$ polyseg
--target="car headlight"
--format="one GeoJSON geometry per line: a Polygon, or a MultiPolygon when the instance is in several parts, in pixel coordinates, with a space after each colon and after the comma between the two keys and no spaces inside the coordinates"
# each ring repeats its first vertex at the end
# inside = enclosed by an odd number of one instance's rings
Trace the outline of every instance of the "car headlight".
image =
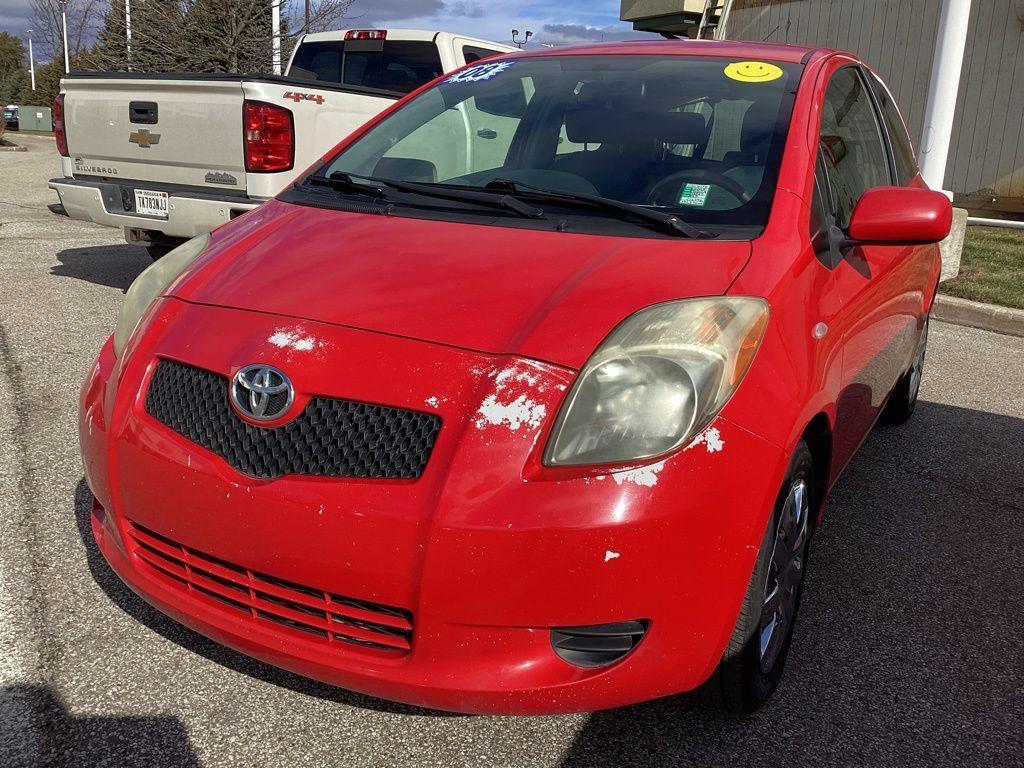
{"type": "Polygon", "coordinates": [[[210,240],[209,234],[204,234],[191,239],[169,252],[146,269],[135,279],[129,288],[122,304],[114,334],[113,346],[115,354],[119,356],[133,333],[139,321],[151,303],[203,252],[210,240]]]}
{"type": "Polygon", "coordinates": [[[725,405],[747,371],[764,334],[768,317],[768,305],[763,299],[742,297],[718,297],[667,302],[639,311],[617,326],[582,368],[561,409],[544,454],[544,463],[550,466],[620,463],[654,457],[679,447],[704,429],[725,405]]]}

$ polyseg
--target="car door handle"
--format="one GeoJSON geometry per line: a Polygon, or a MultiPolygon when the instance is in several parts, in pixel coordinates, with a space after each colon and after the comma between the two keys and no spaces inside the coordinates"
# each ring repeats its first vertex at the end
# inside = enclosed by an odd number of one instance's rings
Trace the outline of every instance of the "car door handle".
{"type": "Polygon", "coordinates": [[[485,139],[494,139],[498,137],[498,133],[492,129],[481,129],[477,131],[478,137],[485,139]]]}

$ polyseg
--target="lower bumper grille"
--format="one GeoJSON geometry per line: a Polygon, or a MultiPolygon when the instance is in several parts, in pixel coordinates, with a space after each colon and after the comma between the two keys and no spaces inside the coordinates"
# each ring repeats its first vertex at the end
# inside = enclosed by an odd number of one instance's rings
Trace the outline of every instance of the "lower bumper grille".
{"type": "Polygon", "coordinates": [[[129,544],[139,563],[150,575],[195,597],[250,616],[252,620],[285,632],[297,632],[319,638],[328,644],[353,644],[397,654],[410,651],[413,631],[411,612],[403,609],[351,598],[297,584],[251,570],[189,548],[139,525],[128,521],[129,544]]]}

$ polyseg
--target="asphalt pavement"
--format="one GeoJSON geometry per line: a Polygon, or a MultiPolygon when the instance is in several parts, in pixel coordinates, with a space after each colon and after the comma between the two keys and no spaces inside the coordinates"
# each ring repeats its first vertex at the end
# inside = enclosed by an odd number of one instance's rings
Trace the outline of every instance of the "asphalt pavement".
{"type": "Polygon", "coordinates": [[[706,712],[685,696],[591,715],[527,718],[453,716],[405,707],[317,684],[227,650],[160,615],[123,586],[98,554],[88,528],[88,493],[82,477],[75,427],[79,385],[113,325],[124,290],[149,262],[143,248],[125,244],[119,231],[70,220],[51,210],[58,201],[45,182],[60,170],[51,139],[14,137],[31,151],[0,154],[0,766],[565,766],[1024,766],[1024,339],[934,322],[926,376],[918,413],[905,427],[876,429],[828,501],[828,515],[814,542],[803,606],[784,682],[769,707],[746,721],[706,712]]]}

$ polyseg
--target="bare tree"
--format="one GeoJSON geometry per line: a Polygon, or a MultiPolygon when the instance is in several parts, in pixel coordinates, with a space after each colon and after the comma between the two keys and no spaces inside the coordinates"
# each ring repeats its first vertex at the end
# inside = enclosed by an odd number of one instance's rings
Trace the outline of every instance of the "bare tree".
{"type": "MultiPolygon", "coordinates": [[[[148,71],[250,72],[271,70],[273,38],[271,19],[271,0],[131,0],[132,18],[131,56],[127,50],[123,0],[105,0],[103,20],[89,64],[97,69],[148,71]]],[[[308,22],[305,13],[305,0],[300,8],[292,8],[286,0],[281,1],[281,37],[282,59],[286,61],[297,36],[309,32],[326,30],[338,25],[354,0],[309,0],[308,22]]],[[[59,0],[32,0],[36,2],[55,2],[59,0]]],[[[79,2],[97,2],[101,0],[75,0],[79,2]]]]}
{"type": "Polygon", "coordinates": [[[74,59],[90,47],[96,33],[101,26],[106,4],[104,0],[31,0],[32,24],[43,44],[41,54],[59,58],[63,53],[62,10],[66,7],[68,46],[69,56],[74,59]]]}

